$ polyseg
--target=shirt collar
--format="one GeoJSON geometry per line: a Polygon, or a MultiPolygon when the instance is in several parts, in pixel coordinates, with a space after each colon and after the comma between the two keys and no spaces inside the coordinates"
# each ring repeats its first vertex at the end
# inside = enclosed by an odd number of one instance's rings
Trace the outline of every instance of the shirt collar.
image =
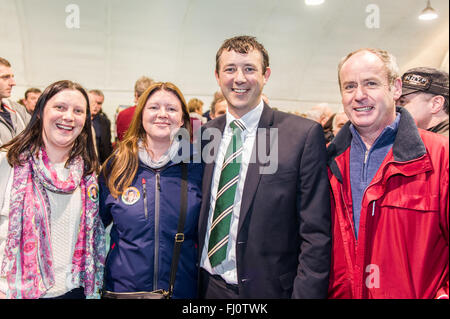
{"type": "MultiPolygon", "coordinates": [[[[384,146],[388,144],[392,144],[394,141],[397,133],[400,120],[401,114],[397,112],[396,117],[393,123],[385,127],[381,133],[377,138],[373,144],[370,150],[384,146]]],[[[363,142],[361,137],[352,123],[349,127],[354,138],[353,140],[361,144],[364,149],[366,149],[365,145],[363,142]]]]}
{"type": "MultiPolygon", "coordinates": [[[[251,133],[250,132],[256,131],[264,106],[263,100],[261,99],[260,103],[253,109],[248,112],[240,118],[246,128],[245,132],[251,133]]],[[[236,119],[227,109],[226,116],[226,129],[229,129],[229,126],[232,121],[236,120],[236,119]]]]}

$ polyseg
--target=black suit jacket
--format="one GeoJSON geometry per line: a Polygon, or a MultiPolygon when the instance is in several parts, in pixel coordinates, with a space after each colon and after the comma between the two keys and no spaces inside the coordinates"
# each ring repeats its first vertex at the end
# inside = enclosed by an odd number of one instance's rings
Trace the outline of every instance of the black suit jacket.
{"type": "MultiPolygon", "coordinates": [[[[326,167],[326,148],[322,127],[317,123],[297,116],[273,110],[265,104],[259,123],[252,157],[255,161],[249,165],[244,187],[238,226],[236,249],[238,283],[241,298],[326,298],[327,294],[331,252],[330,202],[329,185],[326,167]],[[275,174],[261,174],[261,170],[267,170],[271,163],[264,163],[264,157],[254,155],[269,149],[277,159],[279,165],[275,174]],[[271,129],[278,129],[278,150],[269,138],[271,129]]],[[[214,168],[214,162],[205,164],[203,180],[203,200],[199,221],[199,253],[203,250],[210,206],[211,184],[214,168]]],[[[215,128],[223,132],[226,122],[226,115],[205,124],[202,128],[202,137],[207,128],[215,128]]],[[[214,140],[202,140],[202,148],[211,143],[220,143],[220,139],[214,140]]]]}
{"type": "Polygon", "coordinates": [[[99,164],[103,164],[104,162],[109,156],[112,153],[113,149],[111,141],[111,125],[110,121],[107,117],[103,112],[99,112],[93,119],[92,121],[94,128],[96,136],[96,143],[98,155],[99,164]]]}

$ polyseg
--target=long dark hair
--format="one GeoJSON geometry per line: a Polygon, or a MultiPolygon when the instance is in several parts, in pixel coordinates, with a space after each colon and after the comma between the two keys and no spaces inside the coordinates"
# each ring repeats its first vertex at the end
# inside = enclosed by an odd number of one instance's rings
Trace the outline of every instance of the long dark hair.
{"type": "Polygon", "coordinates": [[[7,151],[7,160],[11,166],[22,165],[20,157],[23,153],[27,159],[38,151],[41,147],[45,147],[42,135],[43,129],[43,114],[45,106],[50,99],[58,93],[66,89],[73,90],[78,90],[84,97],[87,103],[86,116],[86,120],[83,128],[81,132],[74,142],[74,144],[67,160],[66,165],[76,157],[81,155],[84,161],[84,171],[83,175],[88,175],[94,172],[98,173],[99,167],[93,142],[90,107],[88,95],[85,90],[80,84],[67,80],[62,80],[49,85],[44,91],[37,101],[36,106],[30,121],[25,129],[18,135],[0,148],[7,151]]]}

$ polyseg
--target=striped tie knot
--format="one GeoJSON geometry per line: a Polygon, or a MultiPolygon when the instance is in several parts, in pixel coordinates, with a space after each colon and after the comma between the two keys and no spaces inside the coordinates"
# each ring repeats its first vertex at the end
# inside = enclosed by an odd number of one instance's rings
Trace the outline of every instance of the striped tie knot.
{"type": "Polygon", "coordinates": [[[230,123],[230,127],[232,128],[233,132],[233,134],[236,134],[241,132],[245,130],[246,129],[244,124],[238,119],[236,120],[235,120],[230,123]]]}

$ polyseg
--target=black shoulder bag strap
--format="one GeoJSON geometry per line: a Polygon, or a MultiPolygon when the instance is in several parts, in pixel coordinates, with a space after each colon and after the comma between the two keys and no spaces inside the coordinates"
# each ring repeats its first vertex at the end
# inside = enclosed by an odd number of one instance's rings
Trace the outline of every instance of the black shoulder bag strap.
{"type": "Polygon", "coordinates": [[[188,168],[186,163],[182,162],[182,170],[181,193],[181,198],[180,213],[177,231],[175,238],[173,254],[172,258],[171,271],[169,285],[169,298],[171,298],[173,293],[174,286],[178,264],[181,248],[182,244],[184,240],[184,226],[186,218],[187,210],[187,189],[188,183],[187,178],[188,172],[188,168]]]}

